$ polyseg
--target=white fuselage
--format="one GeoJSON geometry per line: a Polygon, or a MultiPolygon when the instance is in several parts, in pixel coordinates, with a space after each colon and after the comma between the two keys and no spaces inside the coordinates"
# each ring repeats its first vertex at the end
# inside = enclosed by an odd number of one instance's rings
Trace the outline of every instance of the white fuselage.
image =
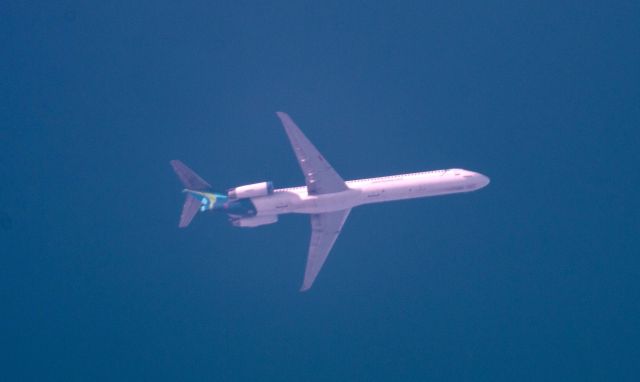
{"type": "Polygon", "coordinates": [[[347,209],[364,204],[375,203],[474,191],[486,186],[489,182],[489,178],[479,173],[461,169],[439,170],[346,181],[348,190],[330,194],[314,195],[308,195],[306,186],[277,189],[270,195],[251,198],[256,210],[257,216],[276,215],[290,213],[300,213],[313,214],[329,212],[347,209]]]}

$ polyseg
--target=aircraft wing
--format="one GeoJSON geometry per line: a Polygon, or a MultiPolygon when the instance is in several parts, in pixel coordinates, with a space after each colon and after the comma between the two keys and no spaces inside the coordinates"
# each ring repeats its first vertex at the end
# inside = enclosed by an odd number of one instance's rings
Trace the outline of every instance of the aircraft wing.
{"type": "Polygon", "coordinates": [[[278,116],[281,120],[293,148],[298,161],[305,177],[308,194],[313,195],[332,193],[343,191],[348,189],[344,181],[302,132],[288,115],[282,112],[277,112],[278,116]]]}
{"type": "Polygon", "coordinates": [[[306,291],[311,287],[321,269],[343,226],[351,210],[351,209],[340,210],[340,211],[325,213],[311,215],[311,221],[312,231],[303,284],[300,291],[306,291]]]}

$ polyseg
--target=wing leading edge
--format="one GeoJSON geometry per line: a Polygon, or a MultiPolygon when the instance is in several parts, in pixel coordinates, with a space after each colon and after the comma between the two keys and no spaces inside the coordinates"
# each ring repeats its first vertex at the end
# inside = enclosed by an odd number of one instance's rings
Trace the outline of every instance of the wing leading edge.
{"type": "MultiPolygon", "coordinates": [[[[319,152],[287,114],[282,112],[276,112],[284,127],[304,176],[309,195],[316,195],[340,192],[348,189],[343,179],[333,168],[330,164],[319,152]]],[[[305,292],[312,286],[336,240],[349,214],[351,209],[346,209],[338,211],[311,215],[311,226],[312,230],[303,284],[300,290],[305,292]]]]}
{"type": "Polygon", "coordinates": [[[277,112],[287,134],[305,178],[307,188],[307,192],[311,195],[315,195],[339,192],[348,188],[344,181],[340,176],[332,167],[329,162],[325,159],[286,113],[282,112],[277,112]]]}
{"type": "Polygon", "coordinates": [[[351,210],[350,209],[340,211],[311,215],[311,221],[312,231],[307,260],[303,284],[300,290],[305,291],[311,287],[321,269],[339,234],[351,210]]]}

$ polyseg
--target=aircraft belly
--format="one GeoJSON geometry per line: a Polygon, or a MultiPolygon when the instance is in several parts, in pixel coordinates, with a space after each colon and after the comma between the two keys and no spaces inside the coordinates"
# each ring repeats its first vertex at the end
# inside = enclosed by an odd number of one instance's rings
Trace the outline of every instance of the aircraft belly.
{"type": "Polygon", "coordinates": [[[393,179],[386,181],[373,182],[359,186],[361,193],[359,204],[366,204],[433,196],[472,191],[464,178],[420,177],[407,179],[393,179]]]}
{"type": "Polygon", "coordinates": [[[256,212],[258,216],[288,213],[298,205],[300,201],[300,195],[293,192],[276,192],[272,194],[265,196],[252,198],[251,200],[256,208],[256,212]]]}
{"type": "Polygon", "coordinates": [[[252,202],[256,208],[257,216],[290,213],[300,213],[313,214],[343,210],[350,208],[358,203],[359,191],[350,189],[345,191],[330,194],[314,195],[308,195],[305,193],[301,193],[286,191],[279,191],[267,196],[252,198],[252,202]]]}
{"type": "Polygon", "coordinates": [[[349,189],[348,190],[336,193],[317,195],[306,195],[301,200],[299,204],[295,210],[290,212],[299,213],[304,213],[313,214],[338,211],[348,209],[358,204],[359,193],[357,190],[349,189]]]}
{"type": "Polygon", "coordinates": [[[337,211],[347,209],[358,205],[449,194],[473,191],[465,178],[437,177],[430,176],[428,177],[395,178],[367,183],[350,182],[348,190],[336,193],[316,195],[308,195],[306,191],[280,189],[270,195],[259,197],[251,198],[258,216],[292,213],[300,213],[313,214],[337,211]]]}

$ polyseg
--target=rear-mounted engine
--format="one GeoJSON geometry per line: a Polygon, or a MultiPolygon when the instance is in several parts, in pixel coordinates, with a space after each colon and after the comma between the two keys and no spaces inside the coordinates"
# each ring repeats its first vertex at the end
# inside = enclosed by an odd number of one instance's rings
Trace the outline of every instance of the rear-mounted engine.
{"type": "Polygon", "coordinates": [[[272,194],[274,189],[272,182],[268,181],[254,184],[246,185],[234,188],[228,190],[228,197],[231,199],[240,199],[257,197],[264,196],[272,194]]]}

